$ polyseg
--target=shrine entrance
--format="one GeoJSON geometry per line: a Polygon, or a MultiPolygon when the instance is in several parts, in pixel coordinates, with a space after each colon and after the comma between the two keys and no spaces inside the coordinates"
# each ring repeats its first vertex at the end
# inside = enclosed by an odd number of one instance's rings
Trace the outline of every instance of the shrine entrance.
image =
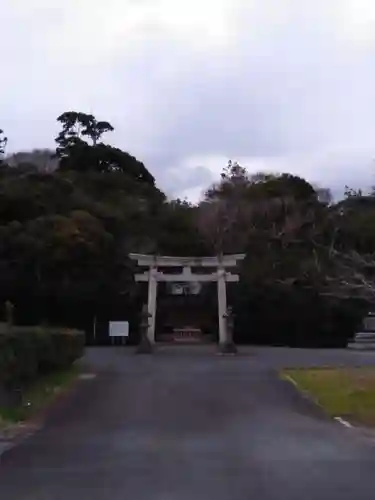
{"type": "MultiPolygon", "coordinates": [[[[156,340],[158,283],[162,283],[172,288],[172,295],[179,298],[179,303],[192,306],[199,295],[198,289],[204,284],[217,283],[217,320],[215,330],[210,333],[218,338],[219,344],[224,344],[228,341],[227,324],[227,303],[226,282],[238,282],[240,276],[227,271],[227,268],[235,267],[238,261],[243,260],[246,254],[224,255],[213,257],[175,257],[138,254],[130,254],[130,258],[136,261],[139,267],[148,268],[144,273],[135,273],[135,282],[148,282],[148,298],[147,307],[149,319],[147,334],[149,341],[153,344],[156,340]],[[190,296],[196,298],[191,300],[190,296]]],[[[203,322],[201,327],[190,323],[190,318],[178,312],[179,308],[175,307],[173,312],[170,311],[170,316],[169,324],[163,326],[163,331],[159,332],[158,340],[162,340],[164,335],[168,335],[171,340],[183,339],[202,340],[205,329],[209,335],[209,329],[203,322]]]]}
{"type": "Polygon", "coordinates": [[[163,283],[159,285],[160,293],[158,293],[156,317],[155,336],[155,342],[194,343],[209,343],[217,340],[218,325],[217,316],[217,305],[211,284],[204,284],[201,290],[194,294],[189,293],[189,290],[185,290],[183,295],[179,290],[179,287],[169,286],[163,283]]]}

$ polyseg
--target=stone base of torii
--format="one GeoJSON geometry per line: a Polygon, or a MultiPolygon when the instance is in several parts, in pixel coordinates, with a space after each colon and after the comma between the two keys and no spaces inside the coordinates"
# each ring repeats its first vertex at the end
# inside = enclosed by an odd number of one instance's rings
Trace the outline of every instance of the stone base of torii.
{"type": "Polygon", "coordinates": [[[215,257],[174,257],[153,255],[135,254],[134,253],[129,255],[131,259],[137,261],[138,266],[148,268],[145,272],[135,274],[135,282],[148,282],[148,291],[147,314],[148,320],[147,337],[150,344],[155,344],[155,324],[157,305],[157,290],[158,282],[217,282],[218,312],[219,338],[219,343],[223,348],[224,353],[227,345],[230,350],[232,345],[231,332],[228,327],[228,315],[226,289],[226,282],[239,282],[239,275],[227,271],[227,268],[235,267],[239,261],[244,260],[245,254],[224,255],[215,257]],[[182,267],[183,271],[178,274],[172,274],[164,273],[158,270],[161,267],[182,267]],[[192,273],[192,269],[197,267],[208,268],[215,268],[214,272],[205,274],[192,273]]]}

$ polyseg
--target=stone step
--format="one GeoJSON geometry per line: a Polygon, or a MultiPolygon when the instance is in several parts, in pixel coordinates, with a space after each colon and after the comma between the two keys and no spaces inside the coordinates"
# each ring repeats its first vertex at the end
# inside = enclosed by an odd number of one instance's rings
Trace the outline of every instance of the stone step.
{"type": "Polygon", "coordinates": [[[364,331],[356,333],[356,334],[352,342],[349,343],[348,347],[352,349],[361,350],[375,350],[375,332],[371,331],[364,331]]]}
{"type": "Polygon", "coordinates": [[[352,342],[354,343],[349,343],[348,346],[349,348],[354,350],[369,351],[375,351],[375,343],[356,343],[352,342]]]}
{"type": "Polygon", "coordinates": [[[356,334],[354,340],[356,342],[363,342],[374,341],[375,343],[375,333],[373,332],[360,332],[356,334]]]}

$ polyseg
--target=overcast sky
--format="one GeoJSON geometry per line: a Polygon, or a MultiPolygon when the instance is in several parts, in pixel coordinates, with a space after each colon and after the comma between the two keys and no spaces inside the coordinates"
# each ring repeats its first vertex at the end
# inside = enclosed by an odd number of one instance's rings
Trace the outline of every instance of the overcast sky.
{"type": "Polygon", "coordinates": [[[53,146],[57,116],[67,110],[90,112],[114,125],[116,132],[105,139],[139,157],[155,176],[159,185],[171,195],[187,196],[195,200],[203,189],[216,179],[229,158],[239,160],[251,171],[290,171],[339,193],[345,185],[367,187],[375,183],[375,0],[0,0],[2,44],[0,99],[0,124],[9,138],[9,151],[53,146]]]}

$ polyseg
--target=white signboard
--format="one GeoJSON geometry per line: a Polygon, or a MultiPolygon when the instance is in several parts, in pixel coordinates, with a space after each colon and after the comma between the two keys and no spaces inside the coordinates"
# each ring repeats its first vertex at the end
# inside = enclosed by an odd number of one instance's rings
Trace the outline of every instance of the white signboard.
{"type": "Polygon", "coordinates": [[[126,321],[111,321],[109,324],[109,336],[112,337],[127,337],[129,334],[129,323],[126,321]]]}

